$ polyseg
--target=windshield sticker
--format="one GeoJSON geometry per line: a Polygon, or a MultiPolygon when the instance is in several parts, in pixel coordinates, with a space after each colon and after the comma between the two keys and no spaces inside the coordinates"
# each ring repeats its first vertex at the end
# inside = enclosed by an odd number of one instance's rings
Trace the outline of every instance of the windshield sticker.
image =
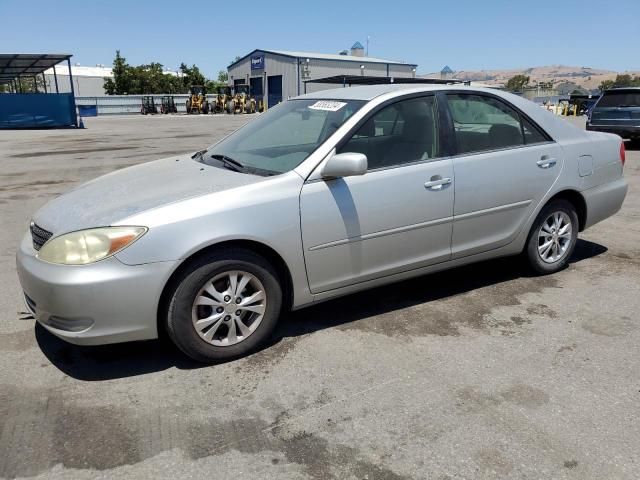
{"type": "Polygon", "coordinates": [[[309,109],[335,112],[339,110],[347,104],[343,102],[333,101],[318,101],[314,104],[309,106],[309,109]]]}

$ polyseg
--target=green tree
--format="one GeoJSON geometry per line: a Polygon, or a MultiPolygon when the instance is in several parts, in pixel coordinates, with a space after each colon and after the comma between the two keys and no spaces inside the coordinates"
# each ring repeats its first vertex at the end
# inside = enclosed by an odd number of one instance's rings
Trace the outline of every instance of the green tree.
{"type": "Polygon", "coordinates": [[[521,92],[528,84],[530,80],[530,76],[520,75],[516,75],[512,77],[506,82],[505,86],[506,90],[513,92],[521,92]]]}
{"type": "Polygon", "coordinates": [[[184,84],[187,88],[192,85],[204,85],[206,80],[204,76],[199,69],[195,64],[190,67],[188,67],[185,63],[181,63],[179,70],[182,75],[181,77],[184,84]]]}
{"type": "Polygon", "coordinates": [[[120,55],[120,51],[116,49],[116,56],[113,62],[113,66],[112,70],[113,78],[104,78],[104,86],[105,92],[109,95],[121,95],[134,92],[131,91],[133,74],[132,71],[132,67],[129,66],[125,58],[120,55]]]}
{"type": "Polygon", "coordinates": [[[635,87],[640,86],[640,76],[632,76],[628,74],[620,74],[616,76],[615,80],[606,80],[602,82],[599,87],[601,91],[616,87],[635,87]]]}
{"type": "Polygon", "coordinates": [[[156,62],[135,66],[129,65],[118,49],[113,64],[113,78],[104,78],[104,87],[107,94],[112,95],[135,94],[188,93],[190,85],[204,85],[214,91],[216,83],[205,78],[196,65],[188,66],[184,63],[181,64],[177,75],[164,72],[162,64],[156,62]]]}
{"type": "Polygon", "coordinates": [[[599,87],[599,90],[603,92],[604,91],[614,87],[615,83],[615,81],[613,80],[606,80],[602,81],[599,87]]]}
{"type": "MultiPolygon", "coordinates": [[[[34,77],[20,77],[20,80],[16,79],[15,82],[16,93],[44,93],[45,89],[45,82],[41,75],[34,77]]],[[[9,85],[0,86],[0,91],[10,92],[10,88],[9,85]],[[1,89],[3,86],[4,90],[1,89]]]]}
{"type": "Polygon", "coordinates": [[[228,80],[228,72],[221,70],[218,73],[217,82],[221,84],[227,84],[228,80]]]}
{"type": "Polygon", "coordinates": [[[219,84],[219,83],[213,80],[206,80],[204,84],[205,89],[206,93],[215,93],[219,84]]]}
{"type": "Polygon", "coordinates": [[[621,74],[623,75],[618,75],[616,76],[615,85],[619,87],[622,87],[633,86],[633,79],[631,75],[625,74],[621,74]]]}

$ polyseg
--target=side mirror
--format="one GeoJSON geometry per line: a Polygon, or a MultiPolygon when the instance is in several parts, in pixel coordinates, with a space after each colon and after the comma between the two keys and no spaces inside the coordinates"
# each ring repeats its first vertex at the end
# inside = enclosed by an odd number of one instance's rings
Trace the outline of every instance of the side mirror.
{"type": "Polygon", "coordinates": [[[346,153],[337,154],[330,157],[321,170],[322,177],[327,178],[346,177],[364,175],[367,171],[368,167],[368,163],[366,155],[359,153],[346,152],[346,153]]]}

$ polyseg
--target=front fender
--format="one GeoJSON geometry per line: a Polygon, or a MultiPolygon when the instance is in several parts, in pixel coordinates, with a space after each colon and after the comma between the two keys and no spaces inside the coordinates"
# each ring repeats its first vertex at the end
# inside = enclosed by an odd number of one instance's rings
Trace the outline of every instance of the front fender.
{"type": "Polygon", "coordinates": [[[204,249],[216,244],[236,240],[248,240],[264,244],[279,254],[287,265],[291,274],[294,290],[294,306],[304,299],[308,288],[301,241],[299,209],[299,195],[303,182],[296,173],[290,172],[269,180],[164,206],[121,220],[118,225],[145,225],[150,229],[142,238],[116,255],[121,262],[130,265],[167,261],[177,261],[177,266],[183,260],[204,249]]]}

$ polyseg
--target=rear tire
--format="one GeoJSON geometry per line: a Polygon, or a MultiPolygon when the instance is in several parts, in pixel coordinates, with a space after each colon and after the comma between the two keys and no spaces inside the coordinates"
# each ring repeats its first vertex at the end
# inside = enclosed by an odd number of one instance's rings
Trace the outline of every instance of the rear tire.
{"type": "Polygon", "coordinates": [[[575,208],[569,201],[559,199],[551,202],[544,207],[538,215],[531,228],[525,251],[530,267],[537,273],[543,275],[558,272],[566,267],[576,245],[579,226],[578,216],[575,208]]]}
{"type": "Polygon", "coordinates": [[[202,257],[187,267],[177,282],[168,307],[166,318],[167,333],[177,347],[194,360],[205,363],[221,362],[244,356],[256,350],[267,341],[277,323],[282,308],[282,290],[278,276],[272,265],[262,257],[249,250],[226,248],[202,257]]]}

